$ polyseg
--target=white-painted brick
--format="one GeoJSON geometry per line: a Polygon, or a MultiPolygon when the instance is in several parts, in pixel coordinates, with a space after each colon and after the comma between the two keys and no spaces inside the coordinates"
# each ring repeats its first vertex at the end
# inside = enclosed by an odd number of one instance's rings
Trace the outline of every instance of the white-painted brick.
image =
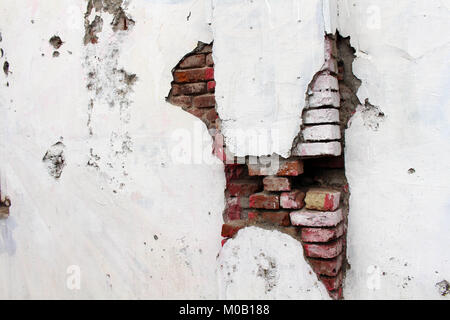
{"type": "Polygon", "coordinates": [[[325,60],[325,61],[320,71],[323,71],[328,70],[334,73],[338,73],[338,70],[337,63],[336,59],[332,58],[331,59],[325,60]]]}
{"type": "Polygon", "coordinates": [[[315,80],[312,86],[312,90],[315,92],[322,92],[328,90],[338,90],[339,88],[338,82],[337,78],[331,75],[327,74],[320,74],[315,80]]]}
{"type": "Polygon", "coordinates": [[[309,99],[309,103],[308,107],[310,108],[314,108],[324,106],[332,106],[338,108],[340,107],[340,96],[339,92],[323,91],[325,92],[313,92],[309,99]]]}
{"type": "Polygon", "coordinates": [[[292,153],[293,156],[337,156],[341,155],[342,150],[341,143],[336,141],[331,142],[319,143],[301,143],[297,145],[294,149],[292,153]]]}
{"type": "Polygon", "coordinates": [[[317,125],[313,126],[304,128],[302,132],[303,136],[306,141],[315,141],[332,140],[336,140],[341,138],[340,127],[339,125],[317,125]]]}
{"type": "Polygon", "coordinates": [[[336,109],[328,108],[330,109],[322,109],[310,110],[306,111],[304,115],[303,122],[305,124],[311,124],[328,123],[339,122],[339,111],[336,109]]]}
{"type": "Polygon", "coordinates": [[[336,41],[328,37],[326,37],[324,42],[325,48],[325,60],[328,60],[332,58],[332,57],[336,57],[337,49],[336,45],[336,41]]]}
{"type": "Polygon", "coordinates": [[[339,224],[343,219],[342,209],[340,209],[331,212],[327,211],[319,211],[313,210],[303,209],[299,211],[294,211],[290,213],[291,224],[295,226],[320,227],[333,227],[339,224]]]}

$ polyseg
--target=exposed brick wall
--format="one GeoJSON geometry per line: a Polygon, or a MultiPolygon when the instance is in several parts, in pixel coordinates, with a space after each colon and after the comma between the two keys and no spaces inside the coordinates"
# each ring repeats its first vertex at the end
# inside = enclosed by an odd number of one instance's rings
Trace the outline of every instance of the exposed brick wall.
{"type": "Polygon", "coordinates": [[[220,122],[215,111],[214,90],[215,86],[212,56],[212,44],[207,45],[200,42],[196,49],[184,57],[173,70],[173,83],[167,101],[193,114],[204,121],[210,131],[214,139],[214,153],[224,162],[226,179],[224,223],[222,227],[223,245],[241,229],[250,225],[279,230],[295,238],[302,243],[305,257],[334,300],[342,298],[342,286],[346,265],[346,234],[348,203],[348,186],[345,178],[344,161],[342,156],[343,130],[342,116],[340,111],[341,101],[339,90],[340,80],[344,78],[338,67],[338,57],[335,38],[328,35],[325,40],[325,62],[323,67],[315,76],[309,87],[305,108],[302,115],[303,123],[299,135],[293,145],[292,156],[288,159],[281,159],[279,166],[275,169],[261,165],[254,156],[240,159],[234,157],[234,164],[225,158],[225,147],[220,131],[220,122]]]}
{"type": "Polygon", "coordinates": [[[172,71],[173,77],[172,88],[166,100],[174,105],[179,106],[184,110],[203,120],[209,129],[216,128],[216,124],[217,114],[215,110],[215,100],[214,93],[215,89],[214,72],[214,65],[212,57],[212,44],[206,44],[199,42],[198,47],[181,59],[181,60],[172,71]]]}
{"type": "Polygon", "coordinates": [[[345,216],[346,208],[345,193],[347,192],[345,179],[337,178],[328,180],[323,178],[331,175],[333,171],[340,170],[338,162],[334,157],[322,158],[318,167],[314,165],[316,158],[304,161],[298,157],[292,157],[281,162],[279,170],[274,174],[270,174],[267,168],[259,164],[227,165],[227,180],[225,220],[222,231],[222,236],[226,239],[233,237],[239,230],[246,226],[255,225],[265,228],[277,229],[294,237],[302,243],[304,250],[304,255],[328,290],[332,298],[339,299],[342,295],[343,267],[345,259],[345,241],[346,227],[345,216]],[[283,170],[287,168],[295,168],[295,170],[283,170]]]}
{"type": "Polygon", "coordinates": [[[339,89],[339,82],[338,57],[336,41],[334,36],[327,35],[325,38],[325,62],[320,71],[316,73],[308,89],[308,93],[305,106],[302,117],[303,123],[301,131],[292,151],[293,155],[304,157],[315,156],[338,156],[342,153],[340,115],[339,111],[341,104],[339,89]]]}

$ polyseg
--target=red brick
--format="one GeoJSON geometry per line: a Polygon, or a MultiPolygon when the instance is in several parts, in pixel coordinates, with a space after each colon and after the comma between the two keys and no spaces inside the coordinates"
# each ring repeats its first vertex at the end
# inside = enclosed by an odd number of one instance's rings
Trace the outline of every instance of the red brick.
{"type": "Polygon", "coordinates": [[[264,164],[258,163],[252,164],[248,164],[249,174],[251,176],[266,176],[270,175],[285,176],[297,176],[303,173],[303,162],[300,160],[290,160],[280,159],[278,168],[273,168],[264,164]]]}
{"type": "Polygon", "coordinates": [[[207,69],[206,67],[205,74],[205,80],[214,80],[214,68],[210,67],[208,67],[207,69]]]}
{"type": "Polygon", "coordinates": [[[241,215],[242,209],[240,205],[238,204],[229,204],[225,209],[225,214],[228,221],[237,220],[241,219],[241,215]]]}
{"type": "Polygon", "coordinates": [[[214,81],[211,81],[207,82],[207,91],[212,93],[216,91],[215,90],[216,82],[214,81]]]}
{"type": "Polygon", "coordinates": [[[226,239],[222,239],[221,243],[222,247],[223,247],[225,243],[230,239],[228,238],[224,238],[226,239]]]}
{"type": "Polygon", "coordinates": [[[246,226],[246,222],[241,220],[236,220],[223,224],[221,233],[222,237],[229,238],[233,237],[238,231],[246,226]]]}
{"type": "Polygon", "coordinates": [[[298,160],[290,160],[282,161],[282,162],[278,171],[276,175],[281,176],[297,176],[303,173],[304,172],[303,163],[302,161],[297,159],[298,160]]]}
{"type": "Polygon", "coordinates": [[[246,165],[236,164],[232,163],[234,164],[226,164],[225,167],[225,173],[227,184],[233,179],[238,179],[244,176],[246,172],[246,165]]]}
{"type": "Polygon", "coordinates": [[[185,68],[196,68],[205,66],[206,62],[206,58],[204,54],[198,54],[190,56],[189,56],[184,59],[180,64],[179,67],[184,69],[185,68]]]}
{"type": "Polygon", "coordinates": [[[210,107],[216,106],[215,105],[215,98],[214,94],[203,94],[205,95],[196,96],[193,98],[192,105],[199,108],[210,107]]]}
{"type": "MultiPolygon", "coordinates": [[[[214,106],[210,109],[206,109],[204,114],[202,118],[205,122],[209,123],[213,123],[218,117],[217,111],[216,113],[214,106]]],[[[201,108],[204,109],[206,108],[201,108]]]]}
{"type": "Polygon", "coordinates": [[[263,180],[264,188],[265,191],[288,191],[291,189],[291,185],[289,179],[284,177],[280,177],[270,176],[269,177],[265,177],[263,180]]]}
{"type": "Polygon", "coordinates": [[[184,107],[182,108],[187,108],[191,106],[192,104],[192,97],[188,96],[171,96],[168,100],[168,102],[174,105],[184,107]]]}
{"type": "Polygon", "coordinates": [[[260,182],[256,180],[234,180],[230,182],[229,182],[227,186],[227,190],[231,196],[248,196],[257,192],[260,188],[260,182]]]}
{"type": "Polygon", "coordinates": [[[207,53],[212,53],[212,49],[213,45],[211,44],[207,45],[206,45],[198,52],[207,53]]]}
{"type": "Polygon", "coordinates": [[[258,218],[259,214],[258,212],[250,211],[249,210],[247,217],[248,215],[248,220],[256,220],[258,218]]]}
{"type": "Polygon", "coordinates": [[[336,258],[326,260],[312,259],[312,258],[308,260],[311,264],[315,273],[322,275],[332,276],[336,276],[341,269],[343,261],[343,254],[339,254],[336,258]]]}
{"type": "Polygon", "coordinates": [[[207,92],[207,84],[203,82],[199,83],[176,84],[173,84],[172,89],[172,94],[176,96],[181,95],[182,95],[202,94],[207,92]]]}
{"type": "Polygon", "coordinates": [[[315,227],[334,227],[338,225],[343,219],[343,215],[341,209],[331,212],[327,212],[310,210],[304,208],[298,211],[294,211],[290,213],[291,223],[296,226],[315,227]]]}
{"type": "Polygon", "coordinates": [[[178,83],[198,82],[201,81],[213,80],[214,78],[214,69],[210,67],[205,67],[207,68],[201,68],[182,70],[176,70],[174,73],[174,81],[178,83]]]}
{"type": "Polygon", "coordinates": [[[332,189],[324,188],[312,188],[307,191],[305,199],[306,207],[307,209],[311,209],[323,211],[333,211],[337,209],[339,205],[340,197],[340,192],[336,190],[332,189]]]}
{"type": "Polygon", "coordinates": [[[342,239],[338,239],[338,240],[331,243],[321,244],[313,244],[307,243],[303,244],[305,252],[308,257],[319,258],[329,259],[333,258],[337,256],[341,253],[343,248],[343,244],[342,239]]]}
{"type": "Polygon", "coordinates": [[[343,235],[344,231],[344,227],[343,222],[334,228],[301,228],[301,240],[305,242],[328,242],[334,239],[338,238],[343,235]]]}
{"type": "Polygon", "coordinates": [[[210,54],[207,54],[206,59],[206,64],[209,66],[213,66],[214,64],[213,58],[212,57],[212,53],[208,53],[210,54]]]}
{"type": "Polygon", "coordinates": [[[342,286],[338,289],[333,291],[329,291],[329,294],[331,298],[335,300],[339,300],[342,299],[343,295],[343,291],[342,286]]]}
{"type": "Polygon", "coordinates": [[[299,190],[294,190],[290,192],[282,192],[280,198],[280,205],[282,208],[291,209],[301,209],[304,205],[304,203],[305,193],[299,190]]]}
{"type": "Polygon", "coordinates": [[[194,107],[192,107],[185,110],[190,113],[199,118],[202,118],[205,113],[203,109],[199,109],[194,107]]]}
{"type": "Polygon", "coordinates": [[[338,275],[334,277],[320,276],[320,280],[324,283],[325,286],[328,291],[332,291],[338,289],[342,284],[343,277],[343,273],[341,272],[340,271],[338,275]]]}
{"type": "Polygon", "coordinates": [[[250,208],[272,209],[279,209],[279,195],[275,194],[265,193],[267,192],[260,192],[262,193],[257,193],[250,196],[250,208]]]}
{"type": "Polygon", "coordinates": [[[266,222],[277,225],[286,227],[291,225],[290,224],[289,212],[272,212],[268,211],[270,212],[263,212],[260,216],[264,222],[266,222]]]}

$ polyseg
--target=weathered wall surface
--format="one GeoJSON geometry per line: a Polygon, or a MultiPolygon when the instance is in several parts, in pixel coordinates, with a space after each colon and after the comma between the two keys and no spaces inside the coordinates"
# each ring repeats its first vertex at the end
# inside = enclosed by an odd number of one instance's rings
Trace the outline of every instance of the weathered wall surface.
{"type": "MultiPolygon", "coordinates": [[[[202,1],[132,1],[126,12],[136,23],[127,31],[114,32],[110,25],[113,16],[104,12],[94,12],[89,20],[100,14],[104,22],[96,44],[83,45],[86,1],[9,1],[3,1],[0,9],[2,41],[0,47],[6,52],[0,63],[8,60],[10,73],[1,75],[1,99],[0,136],[2,193],[11,197],[10,218],[0,221],[0,298],[217,298],[216,257],[220,247],[220,228],[222,220],[224,179],[222,164],[206,151],[203,157],[212,164],[180,164],[179,152],[188,155],[189,136],[207,130],[201,121],[166,102],[164,98],[170,90],[171,69],[185,53],[196,47],[198,40],[210,43],[212,39],[206,21],[206,10],[202,1]],[[65,165],[59,178],[50,175],[46,164],[42,160],[48,149],[59,141],[63,143],[65,165]],[[59,57],[52,58],[53,49],[48,40],[56,33],[64,43],[59,49],[59,57]],[[137,74],[137,80],[127,89],[123,69],[128,75],[137,74]],[[80,290],[74,289],[78,265],[81,277],[80,290]],[[91,82],[95,90],[86,88],[91,82]],[[91,80],[90,71],[96,74],[91,80]]],[[[206,132],[203,147],[210,149],[211,139],[206,132]]]]}
{"type": "Polygon", "coordinates": [[[351,190],[348,238],[348,258],[352,268],[347,273],[344,294],[347,299],[371,299],[412,298],[437,299],[441,297],[435,284],[450,277],[449,227],[450,223],[450,166],[448,161],[450,154],[450,136],[449,125],[450,115],[448,74],[450,50],[450,37],[446,31],[450,26],[449,4],[444,1],[343,1],[338,1],[339,11],[339,30],[343,36],[350,35],[357,57],[353,65],[353,72],[363,82],[357,94],[363,103],[367,97],[372,105],[379,107],[384,116],[378,116],[378,111],[361,109],[353,116],[350,128],[346,130],[346,173],[351,190]]]}
{"type": "Polygon", "coordinates": [[[287,157],[300,127],[307,86],[324,61],[324,34],[337,28],[343,36],[350,36],[357,55],[352,71],[363,82],[357,94],[362,103],[369,98],[370,106],[356,111],[346,132],[345,165],[351,192],[347,252],[351,268],[347,272],[344,288],[345,299],[440,298],[435,283],[450,279],[449,226],[449,101],[448,97],[449,41],[449,6],[442,1],[329,1],[211,0],[106,1],[120,4],[134,24],[125,24],[111,26],[115,15],[95,7],[88,14],[85,0],[4,1],[0,8],[1,55],[0,98],[0,195],[8,195],[12,202],[9,219],[0,220],[0,298],[328,298],[327,293],[303,258],[301,244],[283,233],[255,228],[245,228],[219,248],[225,183],[223,164],[211,155],[211,139],[202,121],[165,101],[172,78],[171,69],[200,42],[213,43],[217,108],[228,147],[238,155],[280,154],[287,157]],[[233,142],[252,128],[260,135],[259,148],[233,142]],[[54,34],[62,38],[63,45],[56,49],[48,43],[54,34]],[[97,32],[96,15],[103,20],[101,31],[97,32]],[[91,26],[89,37],[85,38],[87,26],[91,26]]]}

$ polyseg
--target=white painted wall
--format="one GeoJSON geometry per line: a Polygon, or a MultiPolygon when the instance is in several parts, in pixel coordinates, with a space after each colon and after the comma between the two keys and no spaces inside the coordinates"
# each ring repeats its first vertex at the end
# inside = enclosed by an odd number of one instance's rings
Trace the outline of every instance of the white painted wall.
{"type": "Polygon", "coordinates": [[[383,111],[386,119],[381,122],[378,131],[372,131],[368,125],[374,119],[358,112],[353,116],[351,126],[346,132],[346,172],[351,192],[348,237],[348,257],[352,268],[347,272],[344,293],[347,299],[440,299],[435,283],[445,279],[450,282],[450,232],[450,143],[450,103],[449,96],[450,38],[447,31],[450,27],[450,4],[445,1],[343,1],[338,1],[339,11],[339,31],[345,36],[350,35],[352,46],[356,48],[358,57],[354,63],[353,73],[363,81],[358,93],[360,101],[367,99],[383,111]],[[408,174],[409,168],[414,168],[416,173],[408,174]]]}
{"type": "Polygon", "coordinates": [[[217,109],[222,122],[222,129],[227,147],[230,151],[238,156],[252,155],[256,156],[276,153],[285,157],[290,155],[293,140],[299,132],[301,123],[301,114],[304,106],[306,89],[314,74],[319,71],[324,61],[324,7],[321,0],[289,0],[285,1],[273,0],[218,0],[214,2],[213,18],[215,77],[226,81],[217,81],[216,90],[217,109]]]}

